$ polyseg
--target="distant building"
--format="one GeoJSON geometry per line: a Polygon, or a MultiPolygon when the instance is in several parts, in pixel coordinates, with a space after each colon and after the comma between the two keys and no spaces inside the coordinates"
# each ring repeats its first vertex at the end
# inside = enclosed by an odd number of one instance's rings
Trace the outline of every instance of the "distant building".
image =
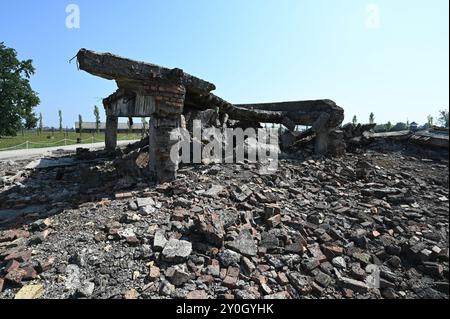
{"type": "Polygon", "coordinates": [[[416,131],[418,130],[418,126],[419,126],[416,122],[412,122],[410,125],[410,130],[412,131],[416,131]]]}
{"type": "MultiPolygon", "coordinates": [[[[95,133],[96,131],[96,123],[94,122],[83,122],[82,125],[82,132],[85,133],[95,133]]],[[[129,128],[127,123],[119,123],[118,126],[118,133],[127,133],[129,132],[129,128]]],[[[134,123],[132,126],[132,133],[141,133],[143,128],[143,124],[141,123],[134,123]]],[[[99,131],[101,132],[105,132],[106,124],[107,123],[100,123],[99,126],[99,131]]],[[[79,122],[75,122],[75,130],[78,134],[79,132],[79,122]]]]}

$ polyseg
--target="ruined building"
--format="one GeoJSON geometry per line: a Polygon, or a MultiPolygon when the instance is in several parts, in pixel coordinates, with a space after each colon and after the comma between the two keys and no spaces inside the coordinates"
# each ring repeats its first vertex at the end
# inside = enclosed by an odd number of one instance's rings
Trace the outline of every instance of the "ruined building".
{"type": "Polygon", "coordinates": [[[297,125],[306,125],[312,127],[310,132],[315,135],[315,150],[316,154],[339,153],[342,148],[342,133],[338,129],[344,118],[344,111],[331,100],[302,101],[260,104],[234,105],[211,93],[216,88],[213,84],[186,73],[180,69],[170,69],[147,63],[135,61],[107,53],[98,53],[82,48],[77,55],[78,64],[80,69],[103,78],[116,81],[118,90],[103,101],[107,116],[106,131],[106,148],[115,150],[117,138],[118,117],[150,117],[149,134],[149,162],[150,170],[159,182],[169,181],[175,179],[179,163],[170,161],[170,150],[174,142],[170,140],[170,131],[183,126],[183,114],[191,110],[203,111],[209,109],[217,109],[220,116],[245,123],[275,123],[282,124],[288,129],[293,131],[297,125]]]}

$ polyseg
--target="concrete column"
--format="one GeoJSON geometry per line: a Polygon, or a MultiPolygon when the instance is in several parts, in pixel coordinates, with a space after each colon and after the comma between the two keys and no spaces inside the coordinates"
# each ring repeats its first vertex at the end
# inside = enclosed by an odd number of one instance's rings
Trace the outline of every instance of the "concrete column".
{"type": "Polygon", "coordinates": [[[106,121],[105,140],[105,144],[106,150],[115,150],[117,146],[117,140],[118,122],[118,118],[114,116],[107,115],[106,121]]]}
{"type": "Polygon", "coordinates": [[[323,131],[316,132],[315,145],[315,154],[318,155],[323,155],[327,154],[328,150],[329,139],[329,135],[327,131],[325,130],[321,130],[323,131]]]}

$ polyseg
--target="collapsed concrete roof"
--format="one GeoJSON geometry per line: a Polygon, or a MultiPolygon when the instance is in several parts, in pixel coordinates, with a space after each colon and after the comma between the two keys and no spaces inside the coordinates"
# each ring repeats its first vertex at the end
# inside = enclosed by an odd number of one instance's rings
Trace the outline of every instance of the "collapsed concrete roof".
{"type": "Polygon", "coordinates": [[[319,125],[318,119],[321,118],[320,124],[330,128],[336,128],[341,124],[344,118],[344,110],[331,100],[295,101],[289,102],[234,105],[210,92],[216,89],[214,84],[189,74],[178,68],[171,69],[148,63],[133,60],[108,53],[98,53],[82,48],[77,55],[78,62],[81,69],[94,75],[110,80],[115,80],[120,90],[105,100],[106,105],[124,96],[133,99],[134,91],[138,91],[147,83],[172,83],[184,85],[186,91],[184,105],[202,110],[218,107],[220,112],[228,114],[232,119],[258,122],[277,123],[285,125],[288,129],[293,130],[296,125],[319,125]]]}

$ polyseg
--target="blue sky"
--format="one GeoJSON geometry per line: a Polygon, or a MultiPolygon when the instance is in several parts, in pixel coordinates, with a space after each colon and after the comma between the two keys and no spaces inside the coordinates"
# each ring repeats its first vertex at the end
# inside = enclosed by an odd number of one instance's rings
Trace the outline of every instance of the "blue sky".
{"type": "Polygon", "coordinates": [[[41,104],[36,110],[44,114],[44,125],[58,126],[58,108],[63,110],[65,126],[71,127],[80,113],[86,121],[93,120],[93,106],[116,89],[114,82],[101,79],[77,70],[75,63],[67,63],[81,47],[113,53],[170,67],[177,67],[216,84],[218,95],[234,103],[263,102],[328,98],[334,100],[345,109],[347,122],[356,114],[359,120],[367,122],[370,112],[374,112],[377,122],[415,121],[425,124],[428,113],[437,118],[438,110],[448,108],[449,94],[449,0],[278,0],[192,0],[144,1],[94,0],[41,0],[0,0],[0,41],[17,50],[21,59],[33,58],[37,73],[32,79],[32,86],[40,94],[41,104]],[[80,7],[80,29],[66,28],[66,8],[72,2],[80,7]],[[373,3],[379,11],[379,24],[374,27],[367,22],[377,13],[366,9],[373,3]]]}

